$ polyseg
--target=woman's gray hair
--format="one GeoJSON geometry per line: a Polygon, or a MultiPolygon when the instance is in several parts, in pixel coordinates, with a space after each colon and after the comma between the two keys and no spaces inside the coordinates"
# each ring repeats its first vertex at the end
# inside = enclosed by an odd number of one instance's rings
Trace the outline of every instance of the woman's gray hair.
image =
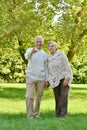
{"type": "Polygon", "coordinates": [[[42,44],[44,42],[44,38],[41,36],[36,36],[34,40],[36,43],[37,40],[42,41],[42,44]]]}
{"type": "Polygon", "coordinates": [[[54,44],[57,51],[58,47],[57,43],[53,41],[49,41],[48,44],[49,47],[49,44],[54,44]]]}

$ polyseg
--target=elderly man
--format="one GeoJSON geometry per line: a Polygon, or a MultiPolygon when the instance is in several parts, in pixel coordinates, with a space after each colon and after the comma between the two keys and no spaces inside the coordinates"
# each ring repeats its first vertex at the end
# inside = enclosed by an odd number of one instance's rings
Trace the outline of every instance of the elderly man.
{"type": "Polygon", "coordinates": [[[44,39],[43,40],[42,36],[36,36],[35,39],[35,46],[34,48],[30,48],[26,51],[25,56],[25,57],[28,61],[28,63],[26,71],[26,104],[27,114],[28,118],[39,117],[40,111],[40,105],[41,99],[43,92],[44,87],[48,86],[48,81],[47,83],[48,78],[47,65],[47,61],[48,57],[46,53],[42,50],[41,49],[43,45],[44,39]],[[35,94],[36,94],[35,105],[34,103],[34,99],[35,94]],[[35,92],[34,94],[34,90],[36,90],[36,93],[35,92]]]}

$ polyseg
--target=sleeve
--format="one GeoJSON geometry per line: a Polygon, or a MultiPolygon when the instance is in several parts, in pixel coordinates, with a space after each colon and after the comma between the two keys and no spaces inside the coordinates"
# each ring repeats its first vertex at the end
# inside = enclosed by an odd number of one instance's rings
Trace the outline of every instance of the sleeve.
{"type": "Polygon", "coordinates": [[[32,48],[28,48],[30,49],[27,49],[26,53],[24,54],[25,58],[26,60],[27,58],[27,60],[31,58],[32,54],[32,48]]]}
{"type": "Polygon", "coordinates": [[[62,53],[62,61],[64,69],[65,80],[66,79],[70,80],[68,81],[71,82],[73,78],[72,70],[71,70],[69,62],[67,57],[62,53]]]}
{"type": "Polygon", "coordinates": [[[45,54],[45,81],[48,81],[48,56],[49,55],[45,54]]]}

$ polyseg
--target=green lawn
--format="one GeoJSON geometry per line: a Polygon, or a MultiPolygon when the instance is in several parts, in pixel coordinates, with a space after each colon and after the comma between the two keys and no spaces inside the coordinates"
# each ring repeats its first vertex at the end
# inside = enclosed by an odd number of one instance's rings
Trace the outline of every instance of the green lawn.
{"type": "Polygon", "coordinates": [[[54,104],[54,99],[52,89],[50,88],[44,91],[44,92],[41,104],[41,113],[40,118],[36,119],[38,118],[30,119],[32,120],[27,119],[26,115],[25,98],[25,93],[26,89],[25,84],[0,84],[0,130],[87,130],[87,85],[85,84],[83,85],[79,84],[81,85],[72,84],[71,86],[71,90],[69,98],[68,115],[68,116],[65,120],[59,119],[55,117],[54,104]]]}

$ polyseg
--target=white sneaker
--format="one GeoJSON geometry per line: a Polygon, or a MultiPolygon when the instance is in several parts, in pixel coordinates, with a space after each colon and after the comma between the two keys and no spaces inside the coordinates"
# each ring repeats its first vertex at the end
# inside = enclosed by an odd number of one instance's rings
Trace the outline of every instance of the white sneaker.
{"type": "Polygon", "coordinates": [[[33,119],[35,117],[31,116],[26,117],[29,119],[33,119]]]}
{"type": "Polygon", "coordinates": [[[33,116],[36,118],[37,118],[41,117],[38,115],[33,116]]]}

